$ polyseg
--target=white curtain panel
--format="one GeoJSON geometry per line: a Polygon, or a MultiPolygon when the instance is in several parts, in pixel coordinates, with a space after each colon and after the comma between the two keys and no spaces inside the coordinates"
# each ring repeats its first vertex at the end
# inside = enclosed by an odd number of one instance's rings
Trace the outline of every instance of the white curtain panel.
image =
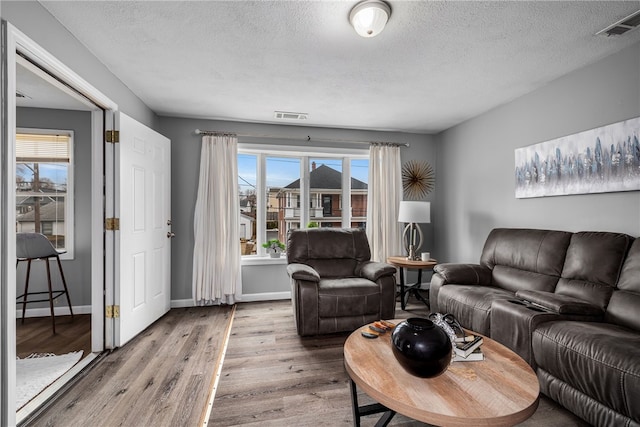
{"type": "Polygon", "coordinates": [[[402,196],[400,146],[387,144],[371,144],[370,149],[368,197],[367,216],[367,234],[371,248],[372,260],[376,261],[385,262],[388,256],[401,255],[401,225],[398,221],[399,204],[402,196]]]}
{"type": "Polygon", "coordinates": [[[199,183],[194,216],[193,293],[196,305],[234,304],[241,293],[241,256],[240,251],[237,155],[237,136],[211,136],[205,135],[202,140],[199,183]]]}

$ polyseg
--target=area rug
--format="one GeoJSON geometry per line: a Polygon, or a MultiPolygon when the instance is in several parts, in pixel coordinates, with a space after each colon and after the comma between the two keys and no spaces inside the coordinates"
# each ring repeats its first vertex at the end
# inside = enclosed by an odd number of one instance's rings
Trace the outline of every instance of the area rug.
{"type": "Polygon", "coordinates": [[[83,350],[62,355],[46,354],[33,354],[23,359],[16,359],[16,408],[19,409],[36,396],[75,365],[82,358],[83,350]]]}

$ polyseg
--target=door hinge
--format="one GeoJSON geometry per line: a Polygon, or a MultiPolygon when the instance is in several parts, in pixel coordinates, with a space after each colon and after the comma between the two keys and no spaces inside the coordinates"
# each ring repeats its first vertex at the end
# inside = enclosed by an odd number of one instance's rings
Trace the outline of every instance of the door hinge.
{"type": "Polygon", "coordinates": [[[113,143],[119,143],[119,131],[115,130],[107,130],[106,133],[105,138],[106,142],[113,143]]]}
{"type": "Polygon", "coordinates": [[[105,311],[105,317],[108,318],[119,318],[120,310],[119,305],[107,305],[105,311]]]}
{"type": "Polygon", "coordinates": [[[120,229],[119,222],[119,218],[106,218],[105,223],[105,229],[108,231],[115,231],[120,229]]]}

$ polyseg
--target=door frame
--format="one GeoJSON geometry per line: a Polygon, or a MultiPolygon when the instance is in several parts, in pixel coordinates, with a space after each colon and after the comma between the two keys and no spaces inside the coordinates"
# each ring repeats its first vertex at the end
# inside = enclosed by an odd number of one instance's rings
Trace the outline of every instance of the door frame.
{"type": "Polygon", "coordinates": [[[2,145],[0,149],[0,209],[6,214],[0,222],[0,341],[2,349],[0,356],[0,425],[16,425],[15,391],[16,383],[15,362],[16,358],[15,253],[15,154],[16,108],[15,96],[16,86],[16,56],[20,54],[77,92],[103,110],[91,111],[91,164],[92,168],[91,189],[91,238],[92,351],[103,351],[105,344],[105,260],[109,255],[105,250],[104,236],[105,200],[104,190],[105,170],[104,139],[105,119],[118,109],[118,105],[7,21],[2,19],[1,26],[2,46],[4,50],[0,63],[2,79],[2,111],[0,123],[2,145]]]}

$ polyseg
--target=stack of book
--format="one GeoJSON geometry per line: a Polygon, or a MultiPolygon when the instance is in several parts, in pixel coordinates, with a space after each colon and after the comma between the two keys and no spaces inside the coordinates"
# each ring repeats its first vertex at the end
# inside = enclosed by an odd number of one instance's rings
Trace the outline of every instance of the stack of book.
{"type": "Polygon", "coordinates": [[[454,351],[453,361],[479,361],[484,360],[484,355],[481,350],[481,347],[483,340],[481,336],[473,335],[468,335],[456,339],[454,351]]]}

